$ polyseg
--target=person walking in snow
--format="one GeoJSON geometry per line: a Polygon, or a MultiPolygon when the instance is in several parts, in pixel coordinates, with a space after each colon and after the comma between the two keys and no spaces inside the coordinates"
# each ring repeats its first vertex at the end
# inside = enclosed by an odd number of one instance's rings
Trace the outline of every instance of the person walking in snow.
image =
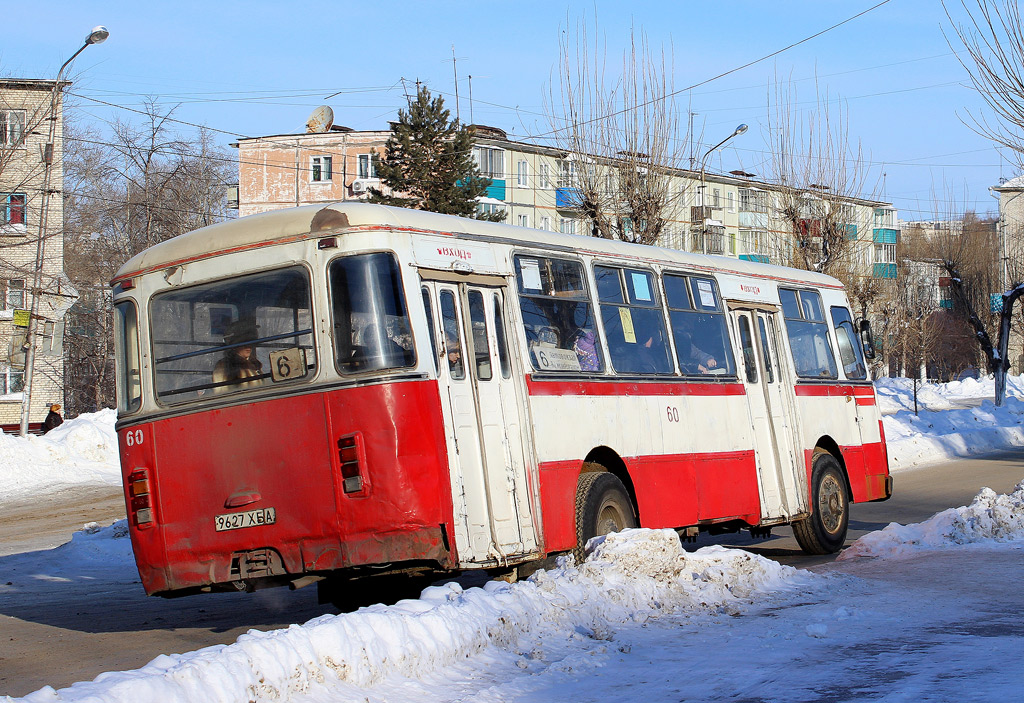
{"type": "Polygon", "coordinates": [[[60,414],[60,404],[51,404],[49,411],[42,424],[42,434],[45,434],[63,423],[63,420],[60,414]]]}

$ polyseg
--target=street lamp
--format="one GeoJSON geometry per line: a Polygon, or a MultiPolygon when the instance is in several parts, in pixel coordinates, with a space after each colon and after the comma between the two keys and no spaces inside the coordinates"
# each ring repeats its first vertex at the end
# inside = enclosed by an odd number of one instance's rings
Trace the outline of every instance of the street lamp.
{"type": "Polygon", "coordinates": [[[26,357],[20,432],[20,436],[26,436],[28,430],[34,371],[39,302],[42,294],[42,279],[50,195],[50,184],[54,153],[54,146],[58,106],[62,92],[62,82],[65,71],[75,58],[90,45],[103,43],[108,37],[110,32],[103,26],[95,26],[85,39],[83,44],[59,69],[51,95],[51,103],[48,116],[49,124],[48,138],[43,153],[44,170],[41,194],[42,199],[32,287],[30,292],[32,300],[25,344],[26,357]]]}
{"type": "Polygon", "coordinates": [[[707,158],[711,153],[718,149],[731,139],[745,133],[748,129],[747,124],[739,124],[732,133],[717,144],[705,152],[701,158],[700,164],[701,180],[700,192],[701,220],[702,247],[706,248],[705,238],[706,234],[706,220],[704,208],[705,204],[706,185],[705,170],[705,166],[707,158]]]}

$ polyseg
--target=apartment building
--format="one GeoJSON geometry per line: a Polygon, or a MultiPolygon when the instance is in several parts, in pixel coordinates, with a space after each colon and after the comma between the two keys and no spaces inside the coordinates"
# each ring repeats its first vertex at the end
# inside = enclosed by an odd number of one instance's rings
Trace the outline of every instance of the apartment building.
{"type": "MultiPolygon", "coordinates": [[[[784,219],[785,199],[795,196],[744,171],[719,174],[694,170],[668,169],[668,222],[657,242],[660,246],[780,264],[791,264],[800,247],[814,247],[821,239],[814,220],[828,198],[823,192],[801,194],[799,230],[795,234],[793,221],[784,219]]],[[[369,188],[380,185],[372,169],[371,151],[382,153],[389,131],[354,131],[341,126],[317,133],[285,134],[239,140],[239,216],[302,204],[366,198],[369,188]]],[[[615,202],[617,174],[629,165],[629,160],[570,154],[556,148],[511,140],[502,129],[474,124],[474,157],[483,175],[491,179],[491,186],[477,204],[481,212],[505,212],[505,223],[536,229],[581,234],[589,233],[592,224],[579,216],[581,173],[587,168],[593,184],[595,170],[607,183],[608,202],[615,202]]],[[[843,200],[842,211],[848,247],[857,275],[882,278],[896,277],[897,212],[890,203],[851,197],[843,200]]],[[[630,218],[618,218],[619,236],[629,236],[630,218]]]]}
{"type": "Polygon", "coordinates": [[[32,302],[32,289],[37,262],[39,236],[43,237],[38,332],[29,423],[42,422],[51,403],[63,403],[64,368],[61,345],[63,314],[75,298],[75,292],[63,273],[62,140],[62,112],[59,106],[53,118],[56,122],[52,155],[46,153],[54,80],[0,79],[0,303],[0,425],[7,427],[20,423],[25,383],[25,342],[32,302]],[[40,232],[44,171],[44,159],[52,157],[49,210],[46,231],[40,232]]]}

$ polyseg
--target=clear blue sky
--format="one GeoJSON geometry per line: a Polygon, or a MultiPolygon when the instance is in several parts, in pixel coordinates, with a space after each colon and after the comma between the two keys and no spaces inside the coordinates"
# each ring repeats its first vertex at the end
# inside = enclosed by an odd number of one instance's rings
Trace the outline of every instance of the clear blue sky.
{"type": "MultiPolygon", "coordinates": [[[[516,3],[402,2],[387,1],[298,3],[272,2],[49,2],[7,3],[3,12],[7,30],[0,46],[0,75],[50,79],[94,25],[105,24],[112,34],[105,44],[88,48],[73,64],[77,110],[81,120],[100,120],[131,113],[90,102],[89,98],[134,108],[148,95],[177,110],[176,118],[245,136],[299,132],[312,108],[326,102],[334,108],[337,123],[360,129],[383,128],[405,102],[401,79],[424,82],[454,108],[453,49],[458,61],[462,118],[469,121],[468,76],[472,75],[473,121],[505,128],[516,139],[548,131],[544,102],[559,55],[559,32],[594,18],[608,46],[608,67],[617,66],[631,26],[646,32],[651,43],[673,50],[675,88],[685,88],[799,41],[876,4],[879,0],[813,1],[736,0],[726,3],[676,1],[626,3],[603,0],[585,3],[524,0],[516,3]]],[[[973,133],[960,119],[981,107],[943,33],[949,23],[937,0],[892,0],[871,13],[769,60],[680,95],[681,104],[699,113],[696,121],[709,147],[744,121],[751,129],[709,162],[714,169],[767,173],[764,140],[768,90],[776,75],[793,77],[806,101],[814,100],[813,82],[847,102],[851,137],[859,139],[879,178],[886,173],[884,198],[895,203],[903,219],[930,219],[936,216],[935,199],[955,198],[957,209],[995,210],[987,187],[1018,174],[986,140],[973,133]]]]}

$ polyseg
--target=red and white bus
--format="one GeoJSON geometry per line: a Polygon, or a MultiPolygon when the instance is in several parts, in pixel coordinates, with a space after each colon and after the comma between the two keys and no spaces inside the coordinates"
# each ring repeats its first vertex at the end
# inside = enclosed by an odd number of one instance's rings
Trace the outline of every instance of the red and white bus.
{"type": "Polygon", "coordinates": [[[892,490],[880,417],[861,346],[870,332],[856,324],[840,282],[828,276],[775,266],[359,203],[343,203],[275,211],[216,225],[158,244],[127,262],[113,281],[116,314],[120,451],[132,542],[145,590],[162,595],[285,584],[297,587],[326,577],[336,584],[382,573],[431,573],[470,568],[508,571],[581,546],[592,536],[631,526],[678,529],[682,536],[743,529],[765,536],[775,526],[791,524],[803,549],[813,553],[836,552],[845,542],[849,502],[885,500],[892,490]]]}

